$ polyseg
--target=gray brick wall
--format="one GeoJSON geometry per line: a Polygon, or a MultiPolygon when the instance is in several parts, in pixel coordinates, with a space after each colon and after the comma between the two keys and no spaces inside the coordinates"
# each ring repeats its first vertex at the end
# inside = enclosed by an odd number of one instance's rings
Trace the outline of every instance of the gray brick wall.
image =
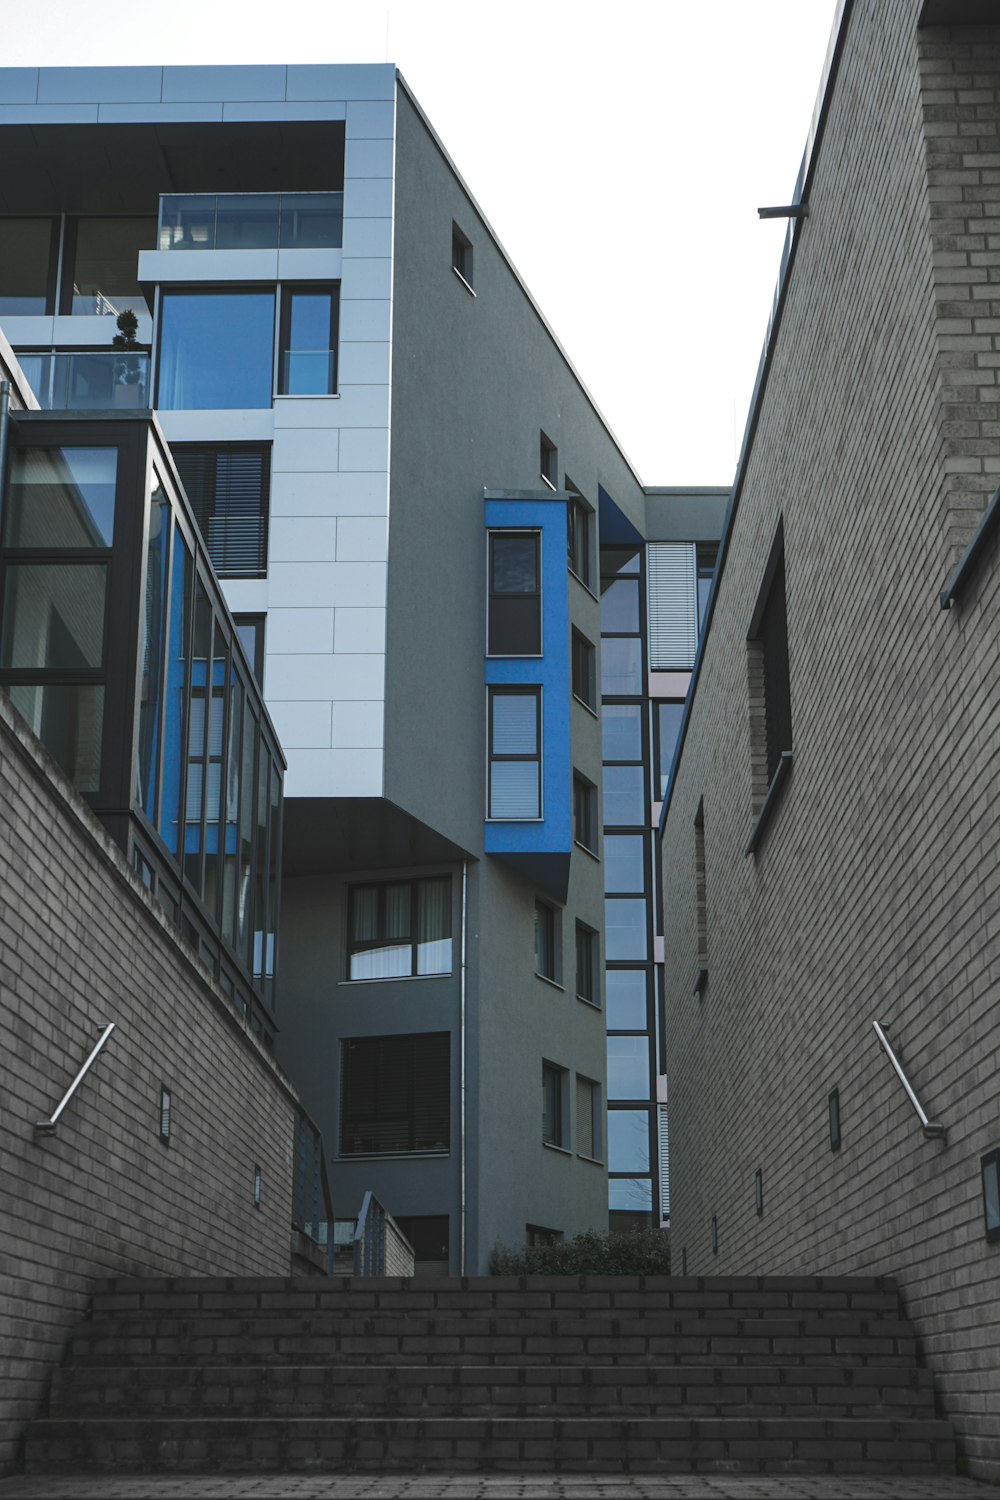
{"type": "Polygon", "coordinates": [[[0,1304],[0,1473],[15,1461],[20,1428],[42,1398],[46,1379],[95,1286],[112,1275],[289,1274],[294,1095],[276,1066],[180,944],[98,825],[0,695],[0,1165],[2,1300],[0,1304]],[[107,1020],[117,1028],[51,1137],[35,1138],[34,1123],[50,1116],[107,1020]],[[161,1083],[172,1089],[173,1127],[169,1146],[158,1138],[161,1083]],[[254,1164],[263,1172],[262,1207],[253,1207],[254,1164]]]}
{"type": "Polygon", "coordinates": [[[1000,1247],[984,1240],[978,1158],[1000,1142],[996,1046],[1000,968],[1000,799],[996,797],[1000,571],[994,543],[955,610],[942,612],[937,597],[1000,475],[997,374],[1000,354],[1000,29],[917,32],[918,0],[855,0],[743,490],[663,842],[674,1256],[691,1274],[787,1272],[896,1274],[963,1453],[977,1475],[1000,1480],[1000,1247]],[[794,768],[754,858],[743,857],[754,810],[746,634],[779,518],[784,524],[794,768]],[[697,963],[694,815],[703,797],[709,982],[701,999],[690,990],[697,963]],[[927,1140],[870,1027],[884,1022],[929,1113],[948,1127],[945,1143],[927,1140]],[[839,1087],[844,1145],[829,1149],[827,1095],[839,1087]],[[765,1213],[755,1215],[754,1172],[763,1170],[765,1213]],[[709,1246],[712,1214],[719,1221],[718,1255],[709,1246]]]}

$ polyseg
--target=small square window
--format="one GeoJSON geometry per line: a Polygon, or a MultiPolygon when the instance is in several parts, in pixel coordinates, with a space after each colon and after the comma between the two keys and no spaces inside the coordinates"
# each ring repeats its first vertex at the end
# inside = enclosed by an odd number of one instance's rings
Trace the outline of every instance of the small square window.
{"type": "Polygon", "coordinates": [[[573,829],[575,842],[593,853],[597,854],[597,793],[595,787],[578,774],[574,774],[573,829]]]}
{"type": "Polygon", "coordinates": [[[590,709],[596,713],[596,655],[594,645],[575,629],[572,632],[572,689],[574,696],[590,709]]]}
{"type": "Polygon", "coordinates": [[[556,446],[547,436],[544,432],[540,432],[540,473],[543,480],[553,490],[557,489],[558,463],[558,451],[556,446]]]}
{"type": "Polygon", "coordinates": [[[599,1083],[578,1074],[576,1078],[576,1132],[577,1154],[600,1161],[602,1152],[601,1107],[601,1091],[599,1083]]]}
{"type": "Polygon", "coordinates": [[[534,936],[536,972],[541,976],[555,983],[560,983],[559,942],[559,933],[560,925],[557,912],[554,908],[541,901],[535,901],[534,936]]]}
{"type": "Polygon", "coordinates": [[[566,1070],[548,1062],[543,1062],[542,1071],[542,1138],[544,1143],[559,1147],[564,1147],[568,1134],[566,1127],[565,1114],[567,1100],[565,1084],[566,1070]]]}
{"type": "Polygon", "coordinates": [[[413,976],[451,973],[452,945],[451,879],[448,875],[405,882],[356,886],[350,890],[348,945],[348,978],[355,981],[406,978],[413,976]]]}
{"type": "Polygon", "coordinates": [[[987,1240],[992,1243],[1000,1239],[1000,1150],[995,1150],[981,1158],[981,1167],[985,1231],[987,1240]]]}
{"type": "Polygon", "coordinates": [[[473,274],[473,247],[470,241],[457,224],[453,222],[452,229],[452,267],[471,291],[474,285],[473,274]]]}
{"type": "Polygon", "coordinates": [[[578,920],[576,927],[576,995],[580,999],[595,1005],[599,1004],[598,933],[578,920]]]}

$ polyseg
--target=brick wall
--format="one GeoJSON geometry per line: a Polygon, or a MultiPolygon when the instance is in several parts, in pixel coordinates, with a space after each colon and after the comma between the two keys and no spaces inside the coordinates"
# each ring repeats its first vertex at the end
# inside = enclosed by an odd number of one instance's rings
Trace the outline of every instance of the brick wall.
{"type": "Polygon", "coordinates": [[[3,1299],[0,1309],[0,1473],[15,1461],[20,1428],[42,1398],[46,1378],[96,1284],[115,1274],[289,1274],[294,1095],[273,1062],[179,942],[95,821],[0,695],[0,1241],[3,1299]],[[107,1020],[117,1028],[51,1137],[35,1137],[34,1123],[50,1116],[107,1020]],[[160,1091],[164,1083],[172,1092],[173,1120],[169,1146],[159,1139],[160,1091]],[[253,1207],[254,1164],[262,1168],[262,1207],[253,1207]]]}
{"type": "Polygon", "coordinates": [[[979,1157],[1000,1142],[1000,1087],[996,1059],[1000,954],[1000,799],[997,794],[1000,568],[994,543],[955,609],[943,613],[937,597],[995,485],[1000,465],[996,380],[1000,351],[1000,29],[917,33],[917,0],[855,0],[799,243],[663,843],[674,1258],[693,1274],[787,1272],[896,1274],[965,1457],[977,1475],[1000,1480],[1000,1247],[984,1240],[979,1157]],[[743,857],[754,814],[746,633],[780,519],[784,527],[794,768],[754,857],[743,857]],[[870,1027],[883,1020],[929,1113],[948,1127],[945,1142],[927,1140],[870,1027]],[[708,982],[701,1000],[691,990],[698,964],[694,821],[703,798],[708,982]],[[844,1145],[830,1151],[826,1097],[839,1087],[844,1145]],[[755,1214],[754,1172],[763,1170],[764,1215],[755,1214]],[[710,1250],[711,1215],[718,1215],[719,1253],[710,1250]]]}

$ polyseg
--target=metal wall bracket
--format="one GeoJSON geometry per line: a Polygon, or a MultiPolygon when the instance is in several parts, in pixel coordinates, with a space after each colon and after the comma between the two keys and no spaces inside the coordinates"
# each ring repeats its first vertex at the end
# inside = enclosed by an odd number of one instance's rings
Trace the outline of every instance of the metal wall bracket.
{"type": "Polygon", "coordinates": [[[944,1125],[939,1122],[930,1120],[920,1103],[890,1043],[883,1027],[878,1021],[872,1021],[873,1028],[920,1120],[926,1138],[944,1139],[946,1134],[944,1125]]]}
{"type": "Polygon", "coordinates": [[[34,1128],[36,1135],[54,1135],[60,1118],[75,1093],[105,1045],[115,1028],[115,1023],[106,1023],[101,1035],[88,1056],[59,1104],[49,1119],[36,1122],[34,1128]]]}

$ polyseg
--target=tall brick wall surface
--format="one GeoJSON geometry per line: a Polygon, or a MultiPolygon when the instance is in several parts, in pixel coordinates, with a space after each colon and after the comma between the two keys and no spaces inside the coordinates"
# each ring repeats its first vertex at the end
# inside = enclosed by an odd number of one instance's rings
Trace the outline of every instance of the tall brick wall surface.
{"type": "Polygon", "coordinates": [[[97,1282],[118,1274],[289,1274],[294,1095],[270,1058],[186,952],[94,820],[0,695],[0,1202],[0,1472],[15,1462],[20,1429],[42,1398],[46,1379],[97,1282]],[[51,1137],[36,1137],[33,1124],[50,1116],[107,1021],[117,1028],[51,1137]],[[159,1139],[160,1092],[164,1083],[172,1091],[173,1119],[169,1146],[159,1139]],[[262,1206],[253,1206],[254,1164],[262,1167],[262,1206]]]}
{"type": "Polygon", "coordinates": [[[1000,42],[1000,29],[917,33],[917,0],[855,0],[801,233],[663,841],[674,1261],[690,1273],[859,1272],[897,1275],[963,1453],[977,1475],[1000,1480],[1000,1247],[984,1239],[979,1157],[1000,1143],[1000,1079],[997,1068],[1000,967],[1000,712],[1000,566],[995,542],[950,613],[937,599],[1000,474],[997,377],[1000,360],[1000,42]],[[743,854],[753,824],[747,632],[779,520],[783,518],[794,766],[754,857],[743,854]],[[883,1021],[929,1114],[947,1126],[945,1142],[927,1139],[871,1028],[883,1021]],[[692,991],[698,963],[694,822],[703,798],[708,983],[701,998],[692,991]],[[839,1087],[844,1144],[831,1151],[826,1098],[839,1087]],[[763,1171],[764,1214],[755,1213],[754,1172],[763,1171]],[[711,1252],[711,1216],[718,1218],[718,1253],[711,1252]]]}

